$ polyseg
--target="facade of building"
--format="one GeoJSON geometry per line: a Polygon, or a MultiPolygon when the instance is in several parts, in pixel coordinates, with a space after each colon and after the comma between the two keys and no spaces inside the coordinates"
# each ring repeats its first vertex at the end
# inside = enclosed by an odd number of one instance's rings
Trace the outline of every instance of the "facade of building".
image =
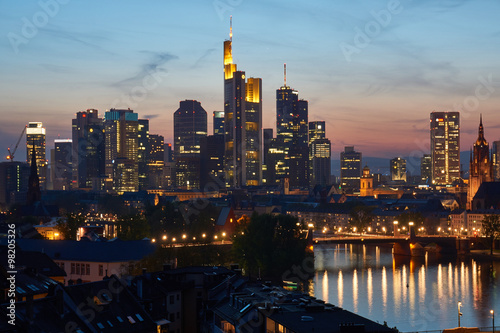
{"type": "Polygon", "coordinates": [[[249,78],[247,82],[244,71],[237,71],[237,66],[233,63],[232,52],[232,26],[229,39],[224,42],[224,124],[225,146],[225,174],[227,187],[238,188],[244,186],[260,185],[262,180],[262,158],[261,147],[262,125],[262,80],[258,78],[249,78]]]}
{"type": "Polygon", "coordinates": [[[207,114],[199,102],[195,100],[186,100],[180,102],[180,106],[174,113],[174,152],[176,164],[176,186],[180,188],[191,189],[200,189],[200,147],[201,139],[207,135],[207,114]]]}
{"type": "Polygon", "coordinates": [[[213,135],[224,135],[224,111],[213,111],[213,135]]]}
{"type": "Polygon", "coordinates": [[[138,158],[137,156],[138,164],[138,172],[139,190],[143,190],[149,188],[149,183],[148,179],[149,175],[149,165],[148,160],[150,155],[148,150],[149,146],[149,119],[138,119],[138,158]]]}
{"type": "Polygon", "coordinates": [[[361,152],[356,152],[353,146],[346,146],[344,150],[340,155],[341,171],[341,182],[340,184],[343,189],[358,191],[360,185],[361,171],[362,156],[361,152]]]}
{"type": "Polygon", "coordinates": [[[106,173],[109,178],[113,179],[113,191],[119,194],[123,194],[123,192],[134,192],[139,190],[138,155],[138,115],[133,110],[127,109],[111,109],[105,113],[105,153],[106,173]]]}
{"type": "Polygon", "coordinates": [[[455,181],[460,180],[460,129],[459,112],[432,112],[430,116],[430,130],[431,148],[432,170],[432,183],[436,185],[450,185],[455,181]]]}
{"type": "Polygon", "coordinates": [[[493,166],[493,177],[495,181],[500,181],[500,141],[493,141],[492,148],[491,158],[493,166]]]}
{"type": "Polygon", "coordinates": [[[53,185],[53,190],[68,190],[71,188],[72,178],[72,159],[73,145],[71,139],[55,139],[54,142],[54,154],[52,163],[51,168],[52,177],[51,178],[53,185]]]}
{"type": "Polygon", "coordinates": [[[163,178],[164,166],[165,162],[164,159],[165,155],[164,150],[164,137],[160,135],[150,134],[148,140],[148,145],[147,152],[148,156],[147,160],[148,168],[147,183],[147,187],[151,189],[162,188],[163,186],[163,178]]]}
{"type": "Polygon", "coordinates": [[[73,147],[72,160],[73,176],[72,189],[85,188],[93,188],[94,185],[98,185],[96,189],[101,189],[100,185],[105,177],[105,146],[104,123],[103,119],[99,117],[98,110],[94,109],[88,109],[85,111],[81,111],[76,114],[76,118],[72,120],[72,141],[73,147]]]}
{"type": "Polygon", "coordinates": [[[207,136],[201,139],[201,152],[200,175],[201,189],[212,190],[225,188],[224,167],[224,136],[220,135],[210,135],[212,136],[207,136]]]}
{"type": "Polygon", "coordinates": [[[308,132],[309,140],[309,155],[310,183],[311,187],[318,185],[325,186],[330,183],[331,171],[331,142],[326,137],[326,128],[325,121],[316,121],[312,122],[309,122],[309,128],[308,132]]]}
{"type": "Polygon", "coordinates": [[[430,154],[424,154],[421,158],[420,166],[421,178],[421,183],[426,184],[430,184],[432,181],[432,159],[430,154]]]}
{"type": "Polygon", "coordinates": [[[48,162],[46,156],[46,130],[43,126],[42,122],[29,122],[26,132],[27,157],[26,161],[29,162],[32,160],[31,155],[33,151],[33,145],[36,158],[37,170],[40,183],[41,189],[45,189],[47,184],[47,176],[48,162]]]}
{"type": "Polygon", "coordinates": [[[277,89],[276,94],[277,139],[277,143],[284,144],[281,148],[285,153],[285,159],[283,162],[285,166],[291,187],[308,187],[310,174],[309,165],[310,155],[308,143],[308,102],[305,100],[300,100],[297,91],[286,85],[286,66],[285,69],[285,76],[284,85],[277,89]]]}
{"type": "Polygon", "coordinates": [[[406,160],[399,157],[390,160],[390,164],[391,180],[394,181],[402,181],[406,182],[407,178],[406,167],[406,160]]]}
{"type": "Polygon", "coordinates": [[[30,170],[29,164],[20,162],[9,161],[9,162],[0,162],[0,206],[8,206],[17,203],[24,203],[26,200],[26,194],[28,187],[28,182],[30,170]]]}
{"type": "Polygon", "coordinates": [[[372,196],[374,195],[373,184],[373,177],[370,172],[369,166],[365,166],[363,169],[363,173],[360,179],[360,196],[372,196]]]}
{"type": "Polygon", "coordinates": [[[270,185],[269,180],[270,174],[269,176],[270,171],[267,170],[271,170],[275,167],[269,164],[270,162],[268,155],[271,147],[271,143],[273,139],[273,129],[271,128],[266,128],[268,129],[263,129],[263,152],[262,157],[263,155],[262,166],[262,175],[263,173],[262,183],[265,185],[270,185]]]}
{"type": "Polygon", "coordinates": [[[482,122],[482,116],[481,116],[477,139],[473,146],[473,150],[470,157],[469,179],[469,183],[467,197],[467,208],[472,209],[472,202],[475,195],[480,186],[484,182],[493,182],[493,164],[490,158],[489,146],[484,136],[484,130],[482,122]]]}

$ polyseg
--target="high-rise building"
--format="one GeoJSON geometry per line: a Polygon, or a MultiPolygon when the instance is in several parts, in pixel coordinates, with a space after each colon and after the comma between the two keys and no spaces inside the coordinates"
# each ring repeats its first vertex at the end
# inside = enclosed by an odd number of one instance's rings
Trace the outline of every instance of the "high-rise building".
{"type": "Polygon", "coordinates": [[[480,121],[478,133],[478,137],[473,147],[470,158],[469,179],[467,199],[467,209],[472,209],[472,201],[480,186],[484,182],[493,182],[493,164],[490,155],[489,146],[484,136],[484,130],[482,122],[482,116],[480,116],[480,121]]]}
{"type": "Polygon", "coordinates": [[[331,143],[329,139],[324,138],[322,139],[317,139],[312,142],[310,146],[310,160],[309,162],[312,166],[312,171],[310,179],[311,185],[313,187],[319,185],[323,187],[329,184],[330,180],[331,172],[331,143]]]}
{"type": "Polygon", "coordinates": [[[37,169],[41,189],[46,189],[47,177],[47,170],[48,162],[46,158],[46,130],[43,126],[42,122],[29,122],[28,126],[26,129],[27,160],[28,163],[32,161],[31,155],[33,151],[35,152],[37,169]]]}
{"type": "Polygon", "coordinates": [[[494,181],[500,181],[500,141],[494,141],[492,145],[492,155],[493,173],[494,181]]]}
{"type": "Polygon", "coordinates": [[[28,163],[11,161],[7,162],[0,162],[0,206],[7,207],[13,204],[26,202],[26,195],[28,187],[28,182],[30,171],[30,167],[28,163]]]}
{"type": "Polygon", "coordinates": [[[432,159],[430,154],[424,154],[420,161],[421,181],[421,183],[426,184],[430,184],[432,181],[432,159]]]}
{"type": "Polygon", "coordinates": [[[273,170],[274,166],[271,166],[269,163],[270,161],[268,157],[269,151],[271,147],[271,143],[273,139],[273,131],[272,127],[267,129],[263,129],[263,152],[262,157],[263,155],[262,170],[263,177],[262,180],[263,184],[269,184],[269,174],[268,170],[273,170]]]}
{"type": "Polygon", "coordinates": [[[165,143],[164,146],[164,161],[167,162],[174,162],[174,157],[173,148],[171,143],[165,143]]]}
{"type": "Polygon", "coordinates": [[[163,187],[163,181],[164,163],[165,165],[164,156],[164,137],[160,135],[150,134],[148,141],[148,147],[147,149],[148,157],[147,161],[148,165],[148,173],[147,177],[148,183],[148,188],[157,189],[163,187]]]}
{"type": "Polygon", "coordinates": [[[71,188],[72,178],[72,160],[73,144],[71,139],[55,139],[54,142],[54,154],[53,159],[51,165],[52,181],[54,190],[68,190],[71,188]]]}
{"type": "Polygon", "coordinates": [[[305,100],[300,100],[298,96],[298,92],[286,85],[286,64],[285,66],[284,85],[276,90],[277,138],[280,138],[284,145],[283,149],[285,152],[285,164],[288,170],[289,182],[290,187],[309,187],[309,158],[308,135],[308,102],[305,100]]]}
{"type": "Polygon", "coordinates": [[[213,135],[224,135],[224,111],[213,111],[213,135]]]}
{"type": "Polygon", "coordinates": [[[432,183],[436,185],[450,185],[455,181],[460,180],[460,131],[459,112],[432,112],[430,116],[431,153],[432,163],[432,183]]]}
{"type": "Polygon", "coordinates": [[[195,100],[186,100],[180,102],[180,106],[174,113],[174,150],[176,165],[176,186],[180,188],[193,189],[200,189],[200,145],[201,139],[207,135],[207,114],[199,102],[195,100]]]}
{"type": "Polygon", "coordinates": [[[139,190],[138,173],[138,115],[133,110],[127,109],[111,109],[105,113],[105,150],[106,174],[113,179],[113,191],[119,194],[123,194],[123,192],[134,192],[139,190]]]}
{"type": "Polygon", "coordinates": [[[149,150],[148,152],[149,144],[149,119],[138,119],[138,172],[139,186],[139,190],[143,190],[149,187],[148,178],[148,166],[149,150]]]}
{"type": "Polygon", "coordinates": [[[260,78],[250,78],[246,81],[245,71],[237,71],[237,67],[232,58],[232,24],[230,30],[230,38],[224,42],[224,122],[225,144],[225,175],[227,187],[237,187],[259,185],[262,179],[261,137],[262,133],[262,82],[260,78]]]}
{"type": "Polygon", "coordinates": [[[358,190],[360,185],[361,170],[362,156],[361,152],[356,152],[353,146],[346,146],[344,150],[340,155],[341,171],[340,169],[341,175],[341,188],[354,191],[358,190]]]}
{"type": "Polygon", "coordinates": [[[309,123],[309,159],[310,181],[311,186],[313,187],[317,185],[325,186],[330,183],[331,169],[331,142],[326,137],[326,130],[325,121],[314,121],[309,123]]]}
{"type": "Polygon", "coordinates": [[[73,188],[92,188],[96,190],[103,189],[101,185],[106,177],[105,168],[105,147],[104,120],[99,118],[98,109],[87,109],[76,114],[76,118],[72,120],[72,138],[73,150],[72,157],[73,179],[73,188]]]}
{"type": "Polygon", "coordinates": [[[394,181],[402,181],[406,182],[407,178],[406,165],[406,160],[399,157],[397,157],[390,160],[390,166],[391,180],[394,181]]]}
{"type": "Polygon", "coordinates": [[[224,169],[224,136],[220,135],[214,135],[210,136],[207,136],[201,139],[201,151],[200,176],[201,188],[205,191],[211,191],[225,188],[224,169]]]}

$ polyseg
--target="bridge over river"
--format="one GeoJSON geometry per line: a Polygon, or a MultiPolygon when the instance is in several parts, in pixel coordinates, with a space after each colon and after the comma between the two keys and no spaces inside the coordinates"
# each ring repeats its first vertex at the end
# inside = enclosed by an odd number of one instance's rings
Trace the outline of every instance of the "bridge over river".
{"type": "Polygon", "coordinates": [[[313,236],[313,244],[393,244],[393,253],[397,255],[414,256],[424,256],[426,252],[429,252],[454,255],[457,254],[466,254],[470,252],[470,239],[461,237],[451,236],[417,236],[413,235],[409,236],[386,236],[365,234],[355,235],[328,235],[315,233],[313,236]]]}

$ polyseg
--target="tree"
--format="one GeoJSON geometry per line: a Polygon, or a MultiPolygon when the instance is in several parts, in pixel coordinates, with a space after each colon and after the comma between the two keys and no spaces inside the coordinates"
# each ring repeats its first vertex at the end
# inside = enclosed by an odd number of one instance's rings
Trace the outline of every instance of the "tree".
{"type": "Polygon", "coordinates": [[[62,235],[63,239],[70,240],[76,240],[78,229],[83,226],[85,222],[85,218],[81,215],[71,214],[67,214],[65,219],[58,219],[56,227],[60,234],[62,235]]]}
{"type": "Polygon", "coordinates": [[[150,236],[150,228],[148,223],[144,215],[138,214],[128,215],[122,217],[118,219],[117,224],[117,234],[119,239],[126,240],[139,240],[150,236]]]}
{"type": "Polygon", "coordinates": [[[237,234],[233,243],[233,249],[235,256],[240,262],[249,275],[255,275],[259,273],[264,276],[269,277],[278,277],[293,266],[299,264],[304,260],[306,252],[306,241],[304,236],[297,225],[297,218],[287,215],[282,215],[274,216],[270,214],[265,214],[259,215],[255,212],[242,232],[237,234]]]}
{"type": "Polygon", "coordinates": [[[493,253],[493,249],[495,240],[500,238],[500,215],[496,214],[491,214],[493,215],[488,215],[484,216],[482,223],[483,232],[486,237],[489,241],[490,245],[490,255],[494,254],[493,253]]]}
{"type": "Polygon", "coordinates": [[[399,223],[399,227],[405,227],[409,230],[410,229],[409,225],[409,221],[414,223],[415,230],[422,226],[424,225],[425,217],[419,212],[405,211],[397,217],[398,223],[399,223]]]}
{"type": "Polygon", "coordinates": [[[351,210],[349,214],[351,219],[350,224],[354,227],[361,232],[368,226],[370,225],[374,217],[373,212],[373,207],[362,205],[358,205],[351,210]]]}

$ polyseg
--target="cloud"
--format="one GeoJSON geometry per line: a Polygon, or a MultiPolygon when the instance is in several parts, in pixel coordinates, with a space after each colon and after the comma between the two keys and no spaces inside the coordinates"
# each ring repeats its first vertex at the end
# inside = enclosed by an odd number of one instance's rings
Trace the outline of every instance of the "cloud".
{"type": "Polygon", "coordinates": [[[191,69],[195,69],[198,68],[201,63],[212,53],[218,50],[214,48],[211,48],[207,50],[201,57],[197,59],[193,66],[191,66],[191,69]]]}
{"type": "Polygon", "coordinates": [[[52,28],[43,27],[39,29],[42,33],[45,33],[62,40],[68,41],[86,46],[100,51],[106,53],[110,55],[114,55],[116,54],[106,49],[95,43],[87,41],[87,39],[92,40],[106,40],[102,35],[87,33],[71,32],[67,30],[58,27],[52,28]]]}
{"type": "Polygon", "coordinates": [[[150,60],[146,62],[139,66],[140,67],[136,75],[117,82],[110,85],[116,87],[121,88],[138,85],[142,84],[142,81],[146,76],[156,72],[162,72],[166,74],[167,70],[161,67],[168,62],[173,60],[178,59],[178,57],[169,53],[163,52],[140,51],[143,53],[151,55],[150,60]]]}
{"type": "Polygon", "coordinates": [[[151,120],[152,119],[154,119],[161,116],[158,114],[153,114],[151,115],[144,115],[144,117],[143,118],[151,120]]]}

